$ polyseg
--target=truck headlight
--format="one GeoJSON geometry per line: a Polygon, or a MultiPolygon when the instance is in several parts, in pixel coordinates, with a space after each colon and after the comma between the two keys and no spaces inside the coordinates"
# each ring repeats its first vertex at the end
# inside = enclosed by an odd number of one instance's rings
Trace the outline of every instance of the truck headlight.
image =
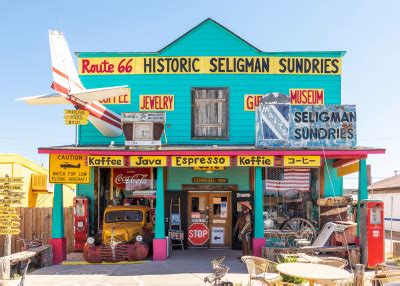
{"type": "Polygon", "coordinates": [[[94,245],[95,241],[94,237],[88,237],[87,239],[87,243],[90,245],[94,245]]]}
{"type": "Polygon", "coordinates": [[[136,237],[136,241],[141,242],[143,239],[144,238],[140,235],[139,235],[137,236],[136,237]]]}

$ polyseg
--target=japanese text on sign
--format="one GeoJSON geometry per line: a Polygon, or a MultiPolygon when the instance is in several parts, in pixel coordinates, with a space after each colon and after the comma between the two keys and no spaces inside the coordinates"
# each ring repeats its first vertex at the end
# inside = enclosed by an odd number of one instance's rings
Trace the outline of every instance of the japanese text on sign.
{"type": "Polygon", "coordinates": [[[341,58],[301,57],[235,57],[231,56],[229,57],[125,57],[97,58],[80,58],[78,62],[78,69],[80,75],[141,74],[299,74],[322,75],[340,75],[342,62],[341,58]]]}
{"type": "Polygon", "coordinates": [[[64,154],[50,154],[49,167],[49,179],[50,183],[63,183],[82,184],[86,184],[90,183],[90,168],[87,164],[87,160],[86,156],[82,155],[64,154]]]}
{"type": "Polygon", "coordinates": [[[284,166],[287,167],[317,167],[321,166],[321,160],[320,156],[284,156],[284,166]]]}
{"type": "Polygon", "coordinates": [[[171,159],[171,165],[174,167],[188,167],[209,166],[230,166],[230,157],[228,156],[204,156],[200,157],[194,156],[172,156],[171,159]]]}

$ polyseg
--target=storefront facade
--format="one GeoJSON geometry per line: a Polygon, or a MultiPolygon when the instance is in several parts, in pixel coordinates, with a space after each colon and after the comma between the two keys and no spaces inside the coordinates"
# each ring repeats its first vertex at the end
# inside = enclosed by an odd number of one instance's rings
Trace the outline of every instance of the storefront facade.
{"type": "MultiPolygon", "coordinates": [[[[236,248],[240,245],[233,230],[240,207],[239,201],[250,201],[253,206],[253,253],[259,255],[266,242],[264,237],[265,215],[280,212],[273,209],[280,197],[268,195],[268,180],[274,181],[274,176],[281,176],[286,168],[307,169],[304,190],[296,185],[298,203],[306,200],[311,202],[317,198],[342,195],[343,181],[337,170],[350,162],[358,164],[359,180],[359,199],[367,198],[366,158],[370,154],[382,154],[385,150],[348,146],[335,139],[335,146],[314,145],[307,148],[277,144],[273,146],[255,146],[256,132],[256,109],[263,95],[268,95],[267,101],[280,103],[281,97],[289,98],[292,105],[341,105],[341,72],[343,52],[262,52],[213,20],[207,19],[158,52],[144,53],[107,53],[77,52],[79,77],[86,88],[127,85],[130,91],[125,95],[101,102],[117,114],[135,112],[161,112],[165,114],[164,132],[161,137],[162,146],[125,146],[126,136],[106,137],[92,124],[79,126],[78,146],[45,147],[39,149],[40,154],[50,154],[50,160],[68,160],[68,156],[79,156],[85,166],[87,180],[78,185],[77,193],[90,199],[90,233],[95,236],[101,229],[102,213],[107,206],[114,203],[121,192],[125,201],[132,204],[145,204],[154,210],[153,260],[166,260],[168,230],[175,224],[183,231],[185,247],[213,247],[236,248]],[[190,233],[199,223],[208,228],[208,237],[188,239],[190,233]],[[173,210],[176,203],[180,203],[180,211],[173,210]]],[[[64,242],[62,209],[62,193],[59,184],[55,191],[53,233],[55,252],[62,255],[64,242]]],[[[145,124],[136,136],[145,136],[149,131],[145,124]]],[[[274,215],[270,222],[279,223],[279,215],[274,215]]],[[[298,205],[297,210],[306,209],[306,205],[298,205]]],[[[317,211],[310,206],[310,213],[317,211]]]]}

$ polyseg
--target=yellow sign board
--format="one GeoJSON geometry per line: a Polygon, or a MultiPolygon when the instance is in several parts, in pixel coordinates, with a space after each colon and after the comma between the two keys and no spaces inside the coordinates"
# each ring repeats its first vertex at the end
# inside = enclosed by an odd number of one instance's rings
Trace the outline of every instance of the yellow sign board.
{"type": "Polygon", "coordinates": [[[86,119],[64,119],[64,124],[67,125],[86,125],[88,124],[88,120],[86,119]]]}
{"type": "Polygon", "coordinates": [[[87,159],[85,155],[65,154],[50,154],[49,167],[49,179],[50,183],[58,183],[81,184],[86,184],[90,183],[90,167],[86,165],[87,163],[87,159]]]}
{"type": "Polygon", "coordinates": [[[341,75],[342,58],[304,57],[268,57],[264,56],[256,57],[237,57],[233,56],[223,57],[207,57],[203,56],[195,57],[161,57],[124,57],[80,58],[78,62],[79,75],[105,75],[118,74],[122,75],[137,74],[293,74],[316,75],[341,75]]]}
{"type": "Polygon", "coordinates": [[[296,105],[323,105],[324,103],[324,89],[310,89],[298,88],[296,89],[291,89],[289,90],[289,94],[291,102],[291,104],[296,105]]]}
{"type": "Polygon", "coordinates": [[[321,160],[320,156],[284,156],[284,167],[317,167],[321,166],[321,160]]]}
{"type": "Polygon", "coordinates": [[[193,167],[193,170],[198,171],[221,171],[225,169],[224,167],[216,166],[210,166],[202,167],[204,166],[199,166],[197,167],[193,167]]]}
{"type": "Polygon", "coordinates": [[[23,183],[23,177],[0,177],[0,183],[23,183]]]}
{"type": "Polygon", "coordinates": [[[18,234],[22,231],[20,229],[16,228],[6,228],[4,229],[0,228],[0,235],[11,235],[9,234],[14,235],[18,234]]]}
{"type": "Polygon", "coordinates": [[[17,191],[22,189],[22,184],[15,184],[13,183],[9,184],[5,183],[6,184],[0,184],[0,190],[15,190],[17,191]]]}
{"type": "Polygon", "coordinates": [[[15,208],[13,207],[0,207],[0,214],[3,213],[10,213],[15,212],[15,208]]]}
{"type": "Polygon", "coordinates": [[[142,111],[173,111],[174,109],[174,95],[169,94],[149,95],[140,95],[139,104],[139,110],[142,111]]]}
{"type": "Polygon", "coordinates": [[[359,171],[359,162],[357,162],[338,168],[337,169],[337,176],[341,177],[346,175],[354,173],[359,171]]]}
{"type": "Polygon", "coordinates": [[[20,220],[20,219],[19,215],[15,213],[7,214],[1,214],[0,212],[0,219],[1,221],[6,220],[20,220]]]}
{"type": "Polygon", "coordinates": [[[75,114],[77,115],[71,114],[67,114],[69,115],[64,115],[64,119],[65,121],[72,120],[72,121],[77,120],[81,121],[82,120],[87,120],[87,115],[75,114]]]}
{"type": "Polygon", "coordinates": [[[64,117],[67,116],[76,116],[80,115],[81,116],[88,116],[89,114],[90,113],[86,110],[64,110],[64,117]]]}
{"type": "Polygon", "coordinates": [[[244,97],[244,111],[255,111],[255,110],[259,105],[261,100],[264,95],[265,94],[245,94],[244,97]]]}
{"type": "Polygon", "coordinates": [[[167,157],[165,156],[130,156],[130,166],[135,167],[160,167],[167,166],[167,157]]]}
{"type": "Polygon", "coordinates": [[[237,159],[237,166],[244,166],[257,167],[255,166],[269,167],[274,166],[274,156],[238,156],[237,159]]]}
{"type": "Polygon", "coordinates": [[[20,222],[18,221],[0,221],[0,227],[18,227],[20,226],[20,222]]]}
{"type": "Polygon", "coordinates": [[[230,157],[228,156],[171,156],[171,166],[176,167],[195,167],[210,166],[214,166],[225,167],[230,166],[230,157]]]}
{"type": "Polygon", "coordinates": [[[109,98],[98,101],[102,104],[119,105],[126,104],[130,104],[131,102],[131,89],[129,88],[124,88],[124,90],[127,90],[122,95],[109,98]]]}
{"type": "Polygon", "coordinates": [[[90,166],[110,167],[123,167],[124,165],[124,156],[88,156],[87,159],[87,165],[90,166]]]}

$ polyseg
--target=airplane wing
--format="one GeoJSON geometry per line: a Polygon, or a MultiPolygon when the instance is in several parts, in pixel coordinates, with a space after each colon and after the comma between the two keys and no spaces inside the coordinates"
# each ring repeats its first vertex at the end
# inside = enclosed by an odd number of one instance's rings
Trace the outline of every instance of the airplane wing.
{"type": "Polygon", "coordinates": [[[102,88],[89,89],[85,89],[85,90],[81,92],[72,93],[69,95],[77,98],[85,102],[96,101],[98,101],[116,96],[124,95],[128,92],[127,87],[127,85],[123,86],[119,86],[102,88]]]}
{"type": "Polygon", "coordinates": [[[18,101],[23,101],[28,104],[31,105],[39,105],[58,104],[69,104],[69,101],[63,96],[57,93],[56,94],[52,94],[42,95],[29,97],[19,98],[15,100],[18,101]]]}

